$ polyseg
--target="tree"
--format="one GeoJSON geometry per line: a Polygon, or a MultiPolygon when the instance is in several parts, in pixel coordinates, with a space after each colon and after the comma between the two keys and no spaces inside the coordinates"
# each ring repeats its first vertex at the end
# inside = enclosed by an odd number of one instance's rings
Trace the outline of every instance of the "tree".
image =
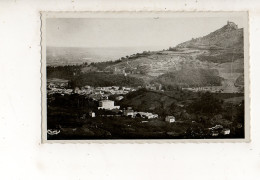
{"type": "Polygon", "coordinates": [[[201,94],[200,98],[194,101],[189,107],[191,111],[191,112],[195,113],[210,114],[216,114],[221,112],[222,108],[222,102],[214,97],[210,92],[206,92],[206,93],[201,94]]]}

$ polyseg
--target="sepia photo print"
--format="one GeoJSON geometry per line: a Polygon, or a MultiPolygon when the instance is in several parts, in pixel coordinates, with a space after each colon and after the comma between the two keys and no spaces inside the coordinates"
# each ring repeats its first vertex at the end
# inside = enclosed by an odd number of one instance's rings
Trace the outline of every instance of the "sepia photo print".
{"type": "Polygon", "coordinates": [[[249,142],[249,91],[248,16],[247,12],[70,12],[43,12],[42,18],[42,142],[78,142],[103,140],[101,141],[131,140],[179,142],[249,142]]]}

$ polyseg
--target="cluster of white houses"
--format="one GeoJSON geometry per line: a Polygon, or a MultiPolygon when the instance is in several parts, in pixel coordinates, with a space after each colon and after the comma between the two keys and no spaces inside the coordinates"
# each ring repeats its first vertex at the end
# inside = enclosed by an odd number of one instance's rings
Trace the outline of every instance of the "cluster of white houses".
{"type": "Polygon", "coordinates": [[[211,135],[213,136],[217,136],[221,134],[224,135],[229,135],[230,133],[230,129],[229,128],[225,128],[221,125],[215,125],[214,127],[210,128],[207,129],[211,130],[211,135]]]}
{"type": "MultiPolygon", "coordinates": [[[[68,89],[69,85],[69,81],[61,79],[55,78],[51,79],[48,79],[47,83],[48,91],[48,95],[58,93],[63,95],[66,94],[73,94],[73,93],[81,95],[85,95],[90,98],[94,100],[99,101],[99,105],[98,110],[102,109],[107,110],[116,110],[114,109],[120,110],[120,106],[116,106],[114,101],[108,99],[108,96],[113,95],[118,95],[115,100],[119,101],[123,99],[125,94],[130,93],[128,92],[136,91],[136,89],[128,87],[111,86],[105,87],[96,87],[86,86],[79,88],[72,89],[68,89]]],[[[140,117],[148,119],[153,119],[158,118],[158,114],[154,114],[150,112],[138,112],[134,111],[131,107],[127,107],[129,108],[122,110],[124,116],[135,118],[136,117],[140,117]]],[[[153,84],[149,85],[145,86],[146,89],[157,90],[161,90],[162,88],[161,84],[153,84]]],[[[164,120],[170,123],[175,122],[175,120],[174,116],[167,116],[164,120]]],[[[89,114],[90,117],[95,117],[95,112],[90,111],[89,114]]]]}
{"type": "Polygon", "coordinates": [[[136,91],[136,89],[131,87],[108,86],[106,87],[94,87],[86,85],[87,86],[81,87],[82,88],[77,87],[74,89],[69,89],[69,81],[67,80],[52,78],[53,79],[48,79],[47,84],[48,92],[47,90],[48,95],[57,93],[63,95],[68,94],[68,95],[72,94],[76,94],[88,96],[88,97],[98,101],[99,100],[108,99],[108,96],[113,95],[118,95],[120,96],[116,99],[119,100],[123,99],[123,95],[125,95],[129,93],[130,92],[136,91]]]}
{"type": "MultiPolygon", "coordinates": [[[[47,90],[48,95],[57,93],[62,94],[67,94],[69,95],[74,93],[76,94],[89,96],[91,98],[95,100],[98,100],[107,99],[108,96],[113,95],[125,95],[138,89],[142,88],[142,86],[138,86],[137,88],[129,87],[110,86],[102,87],[94,87],[87,85],[81,88],[77,87],[73,89],[69,89],[69,81],[63,79],[53,78],[47,80],[47,84],[48,92],[47,90]]],[[[145,88],[151,90],[156,90],[161,91],[162,89],[162,85],[158,83],[154,83],[156,84],[147,84],[143,86],[145,88]]],[[[117,100],[121,100],[124,96],[120,96],[117,100]]]]}
{"type": "MultiPolygon", "coordinates": [[[[139,117],[149,119],[155,119],[159,117],[158,114],[154,114],[150,112],[143,112],[135,111],[130,107],[126,108],[128,109],[123,109],[123,116],[125,116],[133,118],[139,117]]],[[[101,100],[100,102],[99,100],[99,105],[98,109],[110,110],[119,109],[120,109],[120,106],[115,106],[114,101],[110,100],[101,100]]],[[[171,123],[175,122],[175,117],[173,116],[166,116],[165,121],[171,123]]],[[[94,117],[93,114],[91,114],[91,117],[94,117]]],[[[92,113],[94,112],[90,112],[92,113]]]]}
{"type": "Polygon", "coordinates": [[[129,117],[135,118],[136,117],[140,117],[150,119],[158,118],[158,114],[154,114],[149,112],[138,112],[134,111],[131,107],[127,107],[129,108],[123,110],[123,115],[129,117]]]}
{"type": "Polygon", "coordinates": [[[56,78],[50,78],[52,79],[47,79],[47,82],[48,88],[55,88],[59,87],[61,88],[65,88],[69,86],[69,80],[67,80],[56,78]]]}

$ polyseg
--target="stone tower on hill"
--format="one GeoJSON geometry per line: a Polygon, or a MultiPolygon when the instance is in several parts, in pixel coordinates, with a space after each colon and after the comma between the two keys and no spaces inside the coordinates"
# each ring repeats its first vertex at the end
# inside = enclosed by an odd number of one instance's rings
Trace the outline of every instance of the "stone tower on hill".
{"type": "Polygon", "coordinates": [[[238,29],[238,26],[233,22],[227,21],[227,26],[231,27],[235,29],[238,29]]]}

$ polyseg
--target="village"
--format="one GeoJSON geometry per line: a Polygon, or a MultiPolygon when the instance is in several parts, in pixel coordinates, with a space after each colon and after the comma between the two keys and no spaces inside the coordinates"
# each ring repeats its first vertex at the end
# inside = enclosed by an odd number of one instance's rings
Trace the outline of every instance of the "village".
{"type": "MultiPolygon", "coordinates": [[[[94,100],[99,102],[99,105],[98,110],[104,110],[122,112],[124,116],[130,117],[134,118],[140,116],[138,117],[148,118],[146,119],[158,118],[158,114],[154,114],[149,112],[138,112],[134,111],[130,106],[126,109],[120,110],[120,106],[115,106],[115,101],[108,99],[110,95],[116,95],[116,96],[115,100],[118,101],[122,100],[124,98],[123,94],[124,95],[137,90],[135,88],[127,87],[112,86],[108,87],[94,87],[88,86],[88,85],[80,88],[76,87],[73,91],[73,89],[67,89],[69,85],[69,81],[67,80],[60,79],[54,78],[56,79],[50,79],[47,84],[48,88],[48,90],[47,94],[49,95],[56,94],[54,93],[60,94],[64,96],[66,93],[67,95],[76,94],[83,95],[94,100]]],[[[158,86],[148,85],[144,87],[151,89],[152,90],[161,90],[161,85],[158,86]]],[[[91,112],[89,113],[90,117],[95,117],[95,112],[91,112]]],[[[175,120],[173,116],[168,121],[170,122],[174,122],[175,120]]],[[[140,88],[142,87],[137,87],[140,88]]]]}
{"type": "MultiPolygon", "coordinates": [[[[143,123],[147,123],[151,120],[160,118],[164,120],[165,122],[170,123],[182,123],[181,119],[177,121],[174,115],[168,115],[164,117],[159,117],[159,115],[151,112],[143,112],[133,109],[132,107],[122,108],[118,105],[116,105],[118,101],[122,100],[127,93],[133,92],[141,88],[145,88],[149,90],[156,91],[163,91],[161,84],[147,84],[142,87],[141,86],[136,88],[130,87],[109,86],[107,87],[95,87],[87,85],[83,87],[75,87],[74,89],[70,88],[69,81],[62,79],[54,78],[52,79],[48,79],[47,86],[47,92],[48,96],[55,94],[59,94],[62,96],[76,94],[81,96],[85,96],[85,98],[89,98],[98,103],[98,106],[96,110],[89,111],[88,114],[84,114],[80,119],[93,118],[97,117],[97,111],[101,111],[105,113],[102,114],[98,113],[98,116],[103,117],[118,117],[137,118],[141,118],[145,119],[140,122],[143,123]],[[109,99],[110,95],[115,97],[113,100],[109,99]]],[[[220,135],[226,135],[230,134],[230,129],[224,127],[220,125],[217,125],[213,127],[207,129],[212,137],[216,137],[220,135]]],[[[60,130],[54,129],[48,129],[47,133],[50,135],[56,135],[60,133],[60,130]]]]}

